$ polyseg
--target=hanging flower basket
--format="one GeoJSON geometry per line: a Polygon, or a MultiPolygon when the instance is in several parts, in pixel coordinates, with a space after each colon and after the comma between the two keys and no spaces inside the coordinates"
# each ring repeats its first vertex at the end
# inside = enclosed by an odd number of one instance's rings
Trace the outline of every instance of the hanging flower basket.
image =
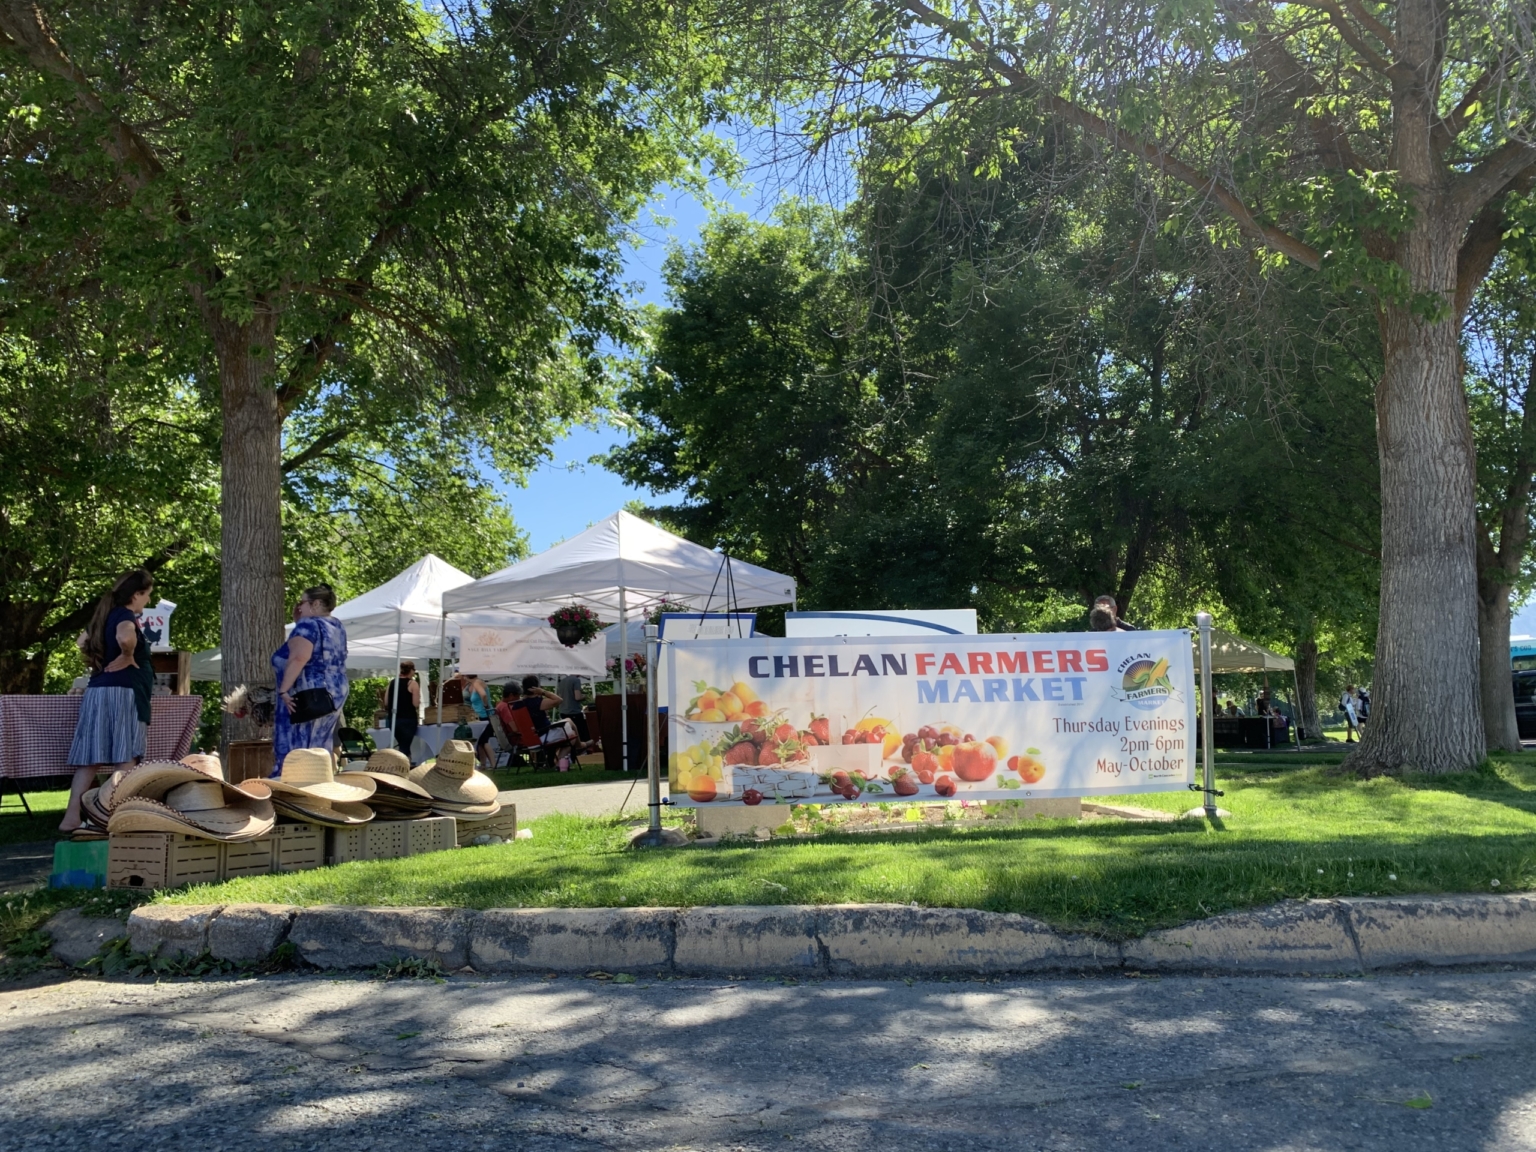
{"type": "Polygon", "coordinates": [[[582,605],[569,605],[558,610],[548,618],[549,624],[554,628],[557,637],[564,646],[572,647],[589,642],[598,635],[602,628],[601,622],[595,613],[582,605]]]}

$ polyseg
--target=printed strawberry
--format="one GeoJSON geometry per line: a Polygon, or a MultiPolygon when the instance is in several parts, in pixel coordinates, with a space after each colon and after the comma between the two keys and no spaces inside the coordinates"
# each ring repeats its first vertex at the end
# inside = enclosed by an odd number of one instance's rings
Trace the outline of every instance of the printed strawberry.
{"type": "Polygon", "coordinates": [[[772,744],[765,744],[760,750],[757,762],[759,766],[777,766],[780,762],[779,746],[772,744]]]}
{"type": "Polygon", "coordinates": [[[897,767],[891,771],[890,777],[895,794],[899,796],[909,796],[916,795],[919,790],[919,784],[915,775],[910,769],[897,767]]]}
{"type": "Polygon", "coordinates": [[[812,715],[809,726],[809,731],[821,745],[831,745],[830,725],[827,717],[813,715],[812,715]]]}
{"type": "Polygon", "coordinates": [[[723,755],[723,763],[727,765],[751,765],[756,762],[758,753],[756,746],[749,738],[733,745],[723,755]]]}
{"type": "Polygon", "coordinates": [[[773,734],[774,739],[781,743],[795,738],[798,734],[797,730],[791,724],[785,723],[781,723],[774,729],[773,734]]]}
{"type": "Polygon", "coordinates": [[[813,732],[807,730],[799,734],[799,741],[806,747],[818,746],[821,742],[813,732]]]}

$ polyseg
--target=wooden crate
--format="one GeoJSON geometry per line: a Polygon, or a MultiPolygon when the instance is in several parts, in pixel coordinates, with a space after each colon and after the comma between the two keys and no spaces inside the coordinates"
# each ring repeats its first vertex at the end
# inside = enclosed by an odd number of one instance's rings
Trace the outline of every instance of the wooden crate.
{"type": "Polygon", "coordinates": [[[231,783],[239,783],[249,779],[264,779],[270,776],[274,765],[274,752],[272,740],[256,740],[252,741],[232,741],[227,745],[224,761],[226,779],[231,783]]]}
{"type": "Polygon", "coordinates": [[[325,863],[326,849],[326,829],[320,826],[306,823],[280,823],[275,826],[273,834],[274,849],[273,872],[290,872],[321,867],[325,863]]]}
{"type": "Polygon", "coordinates": [[[408,854],[413,855],[457,847],[457,822],[451,817],[434,817],[405,822],[408,833],[408,854]]]}
{"type": "Polygon", "coordinates": [[[504,804],[498,814],[485,820],[456,820],[456,838],[458,846],[468,846],[477,836],[484,835],[498,836],[506,840],[514,839],[516,831],[516,808],[514,804],[504,804]]]}
{"type": "Polygon", "coordinates": [[[107,887],[112,888],[165,889],[196,883],[215,883],[222,878],[224,845],[218,842],[180,833],[121,833],[109,837],[107,887]]]}
{"type": "Polygon", "coordinates": [[[239,843],[228,843],[224,845],[223,864],[221,879],[231,879],[243,876],[270,874],[273,870],[274,854],[274,841],[271,833],[257,840],[239,843]]]}

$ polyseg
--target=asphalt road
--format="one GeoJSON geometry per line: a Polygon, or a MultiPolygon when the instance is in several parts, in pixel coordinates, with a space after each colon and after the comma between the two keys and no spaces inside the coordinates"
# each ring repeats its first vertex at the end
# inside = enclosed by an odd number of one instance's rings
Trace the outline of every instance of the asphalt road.
{"type": "Polygon", "coordinates": [[[150,984],[71,981],[0,992],[0,1149],[92,1148],[432,1150],[531,1149],[994,1149],[1435,1150],[1536,1148],[1536,972],[1500,971],[1355,980],[1114,978],[972,982],[758,982],[561,979],[398,981],[316,977],[150,984]]]}

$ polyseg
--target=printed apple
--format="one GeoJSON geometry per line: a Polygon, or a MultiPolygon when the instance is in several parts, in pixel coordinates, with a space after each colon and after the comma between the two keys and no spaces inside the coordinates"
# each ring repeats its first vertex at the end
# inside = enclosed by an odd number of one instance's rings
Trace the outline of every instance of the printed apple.
{"type": "Polygon", "coordinates": [[[1022,755],[1009,759],[1009,767],[1017,771],[1023,783],[1032,784],[1039,782],[1045,774],[1045,765],[1037,758],[1027,755],[1022,755]]]}
{"type": "Polygon", "coordinates": [[[990,779],[995,772],[997,759],[996,751],[992,745],[984,741],[964,741],[955,746],[952,765],[955,775],[966,782],[980,782],[990,779]]]}
{"type": "Polygon", "coordinates": [[[993,735],[988,737],[986,742],[992,745],[995,750],[998,761],[1004,761],[1007,757],[1009,746],[1006,739],[1000,736],[993,735]]]}

